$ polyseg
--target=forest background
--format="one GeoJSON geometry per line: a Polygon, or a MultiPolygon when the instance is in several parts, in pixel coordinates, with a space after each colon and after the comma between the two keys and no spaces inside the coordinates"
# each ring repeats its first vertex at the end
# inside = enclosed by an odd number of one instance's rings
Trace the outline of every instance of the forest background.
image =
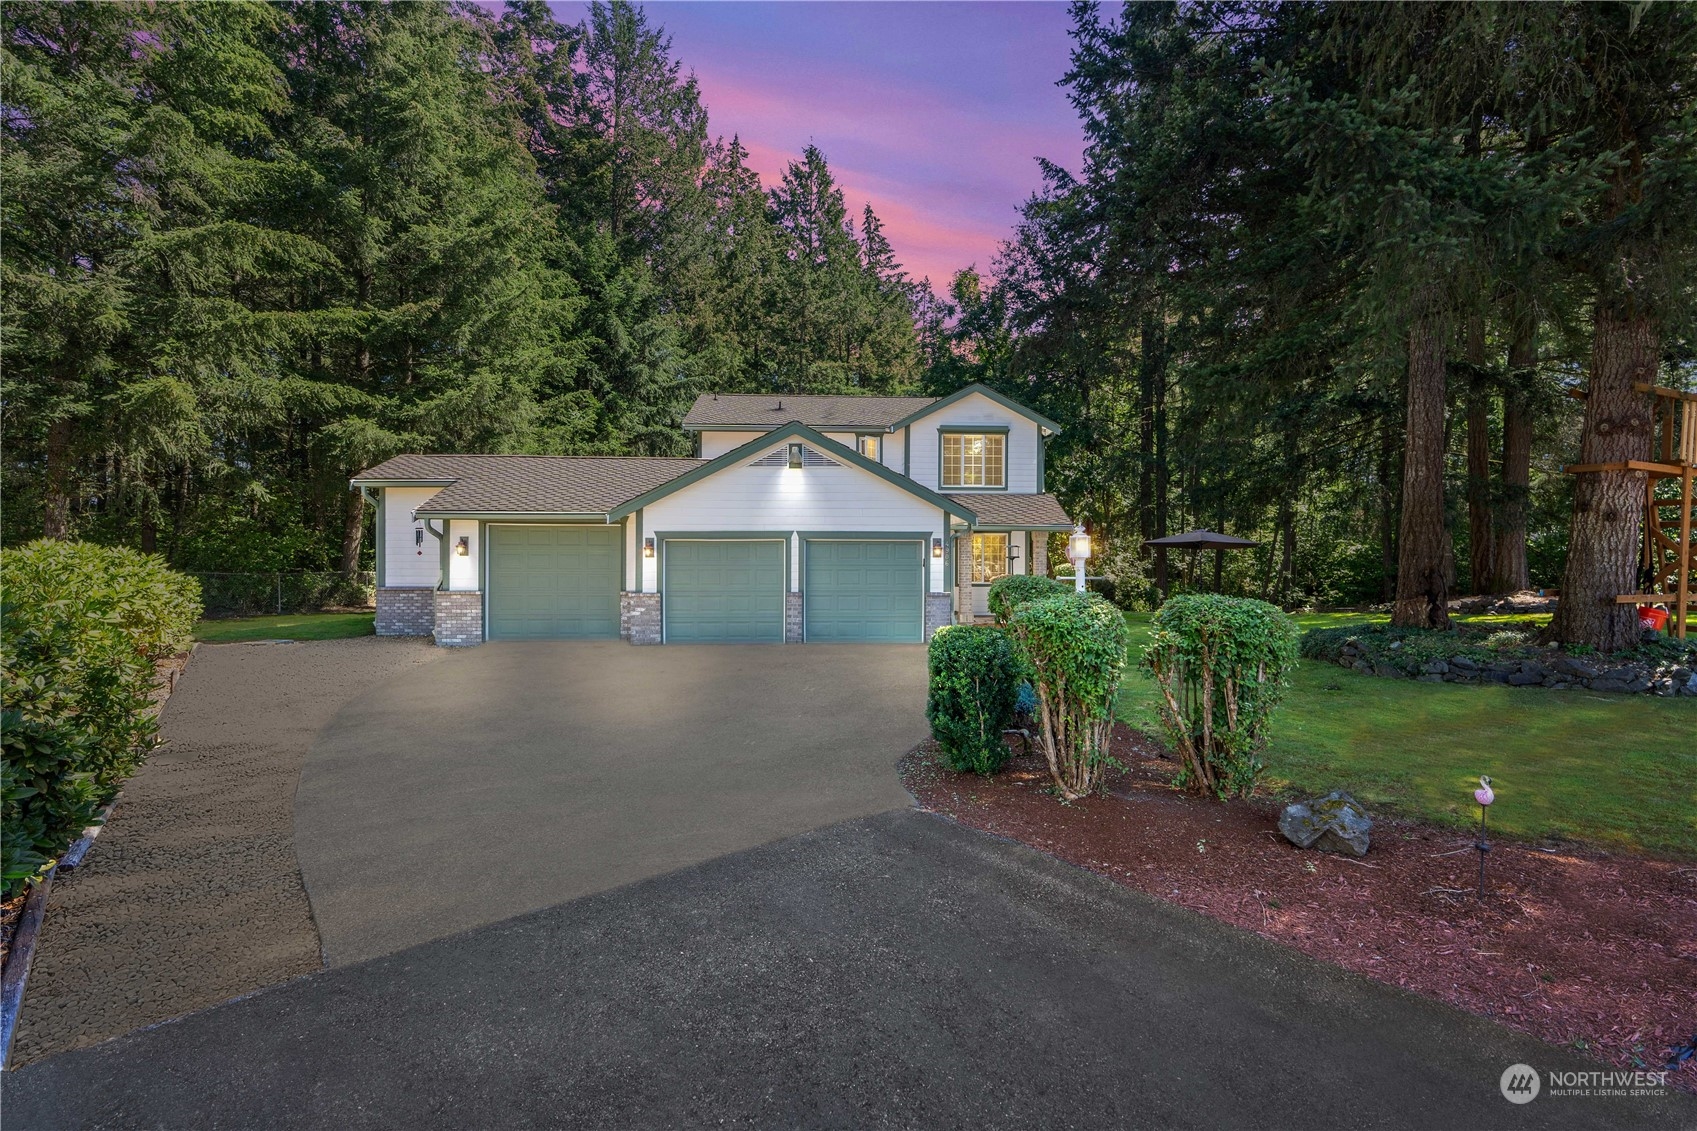
{"type": "Polygon", "coordinates": [[[1557,638],[1618,647],[1637,632],[1633,611],[1608,602],[1632,588],[1644,486],[1629,473],[1565,476],[1562,465],[1649,447],[1649,406],[1635,384],[1695,388],[1693,273],[1697,234],[1697,6],[1669,3],[1391,5],[1243,3],[1074,5],[1069,93],[1086,133],[1081,173],[1052,163],[994,262],[944,280],[910,279],[870,205],[852,213],[823,153],[808,147],[773,185],[762,184],[738,139],[713,134],[698,84],[639,6],[595,3],[581,24],[562,24],[544,4],[227,3],[222,5],[9,3],[4,7],[0,355],[4,543],[67,537],[142,547],[189,571],[361,570],[372,560],[371,515],[347,480],[398,451],[689,454],[680,418],[699,392],[946,393],[978,380],[1064,424],[1048,455],[1048,486],[1096,535],[1106,587],[1129,608],[1157,599],[1146,539],[1201,525],[1263,542],[1190,580],[1295,606],[1391,602],[1401,624],[1441,624],[1451,595],[1561,586],[1557,638]]]}

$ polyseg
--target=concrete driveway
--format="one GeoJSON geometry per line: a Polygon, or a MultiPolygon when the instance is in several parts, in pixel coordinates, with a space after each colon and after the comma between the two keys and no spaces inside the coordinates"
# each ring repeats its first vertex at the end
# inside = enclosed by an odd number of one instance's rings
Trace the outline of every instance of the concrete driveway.
{"type": "Polygon", "coordinates": [[[925,649],[921,646],[830,645],[633,647],[622,643],[540,642],[484,645],[403,672],[367,690],[335,716],[309,751],[296,798],[294,845],[329,964],[358,961],[829,824],[911,805],[893,764],[924,736],[925,649]]]}

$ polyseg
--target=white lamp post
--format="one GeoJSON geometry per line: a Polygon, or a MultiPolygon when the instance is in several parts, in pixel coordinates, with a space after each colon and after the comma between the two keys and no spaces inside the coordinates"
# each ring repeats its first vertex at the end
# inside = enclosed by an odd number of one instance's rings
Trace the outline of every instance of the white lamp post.
{"type": "Polygon", "coordinates": [[[1091,539],[1082,524],[1077,524],[1068,542],[1068,556],[1074,565],[1076,591],[1083,594],[1086,590],[1086,565],[1091,555],[1091,539]]]}

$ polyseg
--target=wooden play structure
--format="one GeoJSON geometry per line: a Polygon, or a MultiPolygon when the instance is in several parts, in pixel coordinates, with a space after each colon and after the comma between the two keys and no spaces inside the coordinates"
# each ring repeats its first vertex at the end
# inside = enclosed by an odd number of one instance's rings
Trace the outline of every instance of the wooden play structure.
{"type": "Polygon", "coordinates": [[[1697,394],[1639,383],[1636,390],[1654,397],[1652,443],[1646,459],[1607,464],[1571,465],[1565,469],[1570,473],[1632,470],[1645,473],[1646,508],[1641,541],[1641,575],[1648,580],[1645,592],[1618,595],[1616,599],[1620,604],[1668,606],[1674,636],[1685,640],[1692,607],[1694,558],[1693,521],[1693,482],[1697,467],[1697,394]]]}

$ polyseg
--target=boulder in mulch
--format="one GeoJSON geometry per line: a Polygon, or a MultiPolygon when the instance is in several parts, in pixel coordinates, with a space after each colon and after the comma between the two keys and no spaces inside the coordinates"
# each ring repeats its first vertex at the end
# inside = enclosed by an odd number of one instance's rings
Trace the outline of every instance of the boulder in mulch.
{"type": "Polygon", "coordinates": [[[1369,848],[1372,819],[1365,809],[1346,791],[1335,791],[1311,801],[1294,803],[1285,807],[1277,823],[1282,834],[1300,848],[1315,848],[1321,851],[1341,853],[1359,857],[1365,856],[1369,848]]]}

